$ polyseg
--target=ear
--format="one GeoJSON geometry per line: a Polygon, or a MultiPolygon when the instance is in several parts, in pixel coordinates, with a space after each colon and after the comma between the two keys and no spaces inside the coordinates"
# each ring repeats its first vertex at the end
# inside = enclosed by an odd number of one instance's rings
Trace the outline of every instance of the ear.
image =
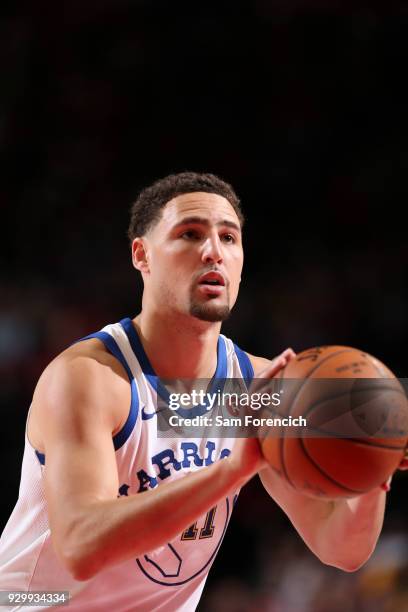
{"type": "Polygon", "coordinates": [[[135,238],[132,243],[132,260],[133,266],[141,272],[145,273],[149,272],[149,267],[148,262],[147,251],[145,241],[141,238],[135,238]]]}

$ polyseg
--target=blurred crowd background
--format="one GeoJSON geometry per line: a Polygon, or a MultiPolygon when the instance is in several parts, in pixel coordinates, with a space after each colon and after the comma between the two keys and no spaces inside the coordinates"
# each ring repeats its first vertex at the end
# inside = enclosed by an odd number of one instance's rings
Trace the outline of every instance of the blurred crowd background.
{"type": "MultiPolygon", "coordinates": [[[[39,1],[2,4],[0,26],[0,129],[2,234],[0,294],[1,524],[5,524],[17,497],[25,420],[35,382],[47,362],[72,341],[122,317],[135,315],[140,305],[141,282],[131,265],[126,235],[129,207],[140,189],[160,176],[183,170],[212,171],[232,183],[242,199],[247,221],[245,232],[246,263],[239,301],[223,331],[249,352],[270,357],[290,345],[297,351],[321,344],[346,344],[367,350],[385,362],[400,377],[408,376],[406,349],[408,338],[406,217],[408,154],[408,125],[406,84],[408,9],[406,2],[323,2],[319,0],[245,0],[192,3],[137,0],[39,1]]],[[[209,577],[200,612],[368,612],[403,612],[408,610],[408,479],[399,473],[390,492],[384,530],[376,554],[367,566],[353,575],[322,566],[305,547],[288,522],[255,480],[241,494],[225,541],[209,577]]]]}

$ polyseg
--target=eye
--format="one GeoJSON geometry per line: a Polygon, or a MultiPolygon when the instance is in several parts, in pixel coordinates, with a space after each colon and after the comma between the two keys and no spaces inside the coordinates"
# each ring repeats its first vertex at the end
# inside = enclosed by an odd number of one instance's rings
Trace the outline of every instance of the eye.
{"type": "Polygon", "coordinates": [[[221,235],[221,239],[225,242],[231,244],[235,243],[235,237],[231,234],[229,233],[221,235]]]}
{"type": "Polygon", "coordinates": [[[187,240],[198,240],[200,239],[200,235],[198,231],[193,229],[191,229],[183,232],[180,236],[180,238],[183,238],[187,240]]]}

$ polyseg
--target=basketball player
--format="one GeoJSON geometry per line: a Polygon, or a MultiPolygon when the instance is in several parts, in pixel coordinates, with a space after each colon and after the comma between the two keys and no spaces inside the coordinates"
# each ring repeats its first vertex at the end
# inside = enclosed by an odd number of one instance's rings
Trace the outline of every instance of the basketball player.
{"type": "MultiPolygon", "coordinates": [[[[257,439],[158,439],[155,406],[157,378],[244,378],[248,383],[253,376],[273,377],[295,354],[289,348],[273,361],[248,355],[219,333],[222,321],[226,319],[237,298],[243,264],[242,215],[238,199],[230,186],[211,174],[183,173],[166,177],[143,191],[133,207],[129,232],[134,266],[141,273],[144,283],[142,310],[136,317],[113,324],[69,347],[46,368],[38,383],[29,414],[19,499],[0,542],[0,590],[39,591],[70,591],[70,610],[77,612],[102,611],[192,611],[196,608],[209,570],[223,538],[238,491],[257,471],[270,495],[286,513],[305,542],[322,562],[353,572],[372,554],[383,523],[385,492],[380,489],[350,500],[329,501],[307,498],[290,488],[265,465],[257,439]]],[[[32,610],[48,609],[39,602],[32,610]]]]}

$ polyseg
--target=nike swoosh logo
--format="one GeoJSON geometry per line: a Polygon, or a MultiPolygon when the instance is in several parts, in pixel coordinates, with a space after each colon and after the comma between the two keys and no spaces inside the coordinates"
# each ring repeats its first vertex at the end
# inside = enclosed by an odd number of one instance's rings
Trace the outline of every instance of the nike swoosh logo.
{"type": "Polygon", "coordinates": [[[142,420],[149,420],[156,416],[157,413],[156,412],[148,413],[145,412],[145,406],[143,406],[141,411],[142,415],[142,420]]]}

